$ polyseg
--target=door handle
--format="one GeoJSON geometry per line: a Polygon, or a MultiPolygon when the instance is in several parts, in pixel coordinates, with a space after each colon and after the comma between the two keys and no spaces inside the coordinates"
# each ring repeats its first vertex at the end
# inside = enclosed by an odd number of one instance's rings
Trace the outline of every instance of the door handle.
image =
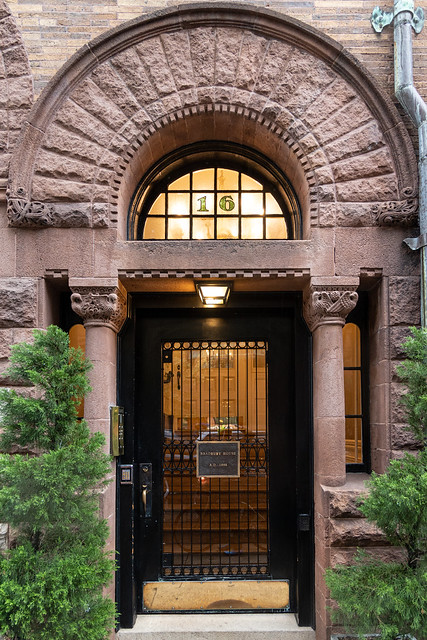
{"type": "Polygon", "coordinates": [[[140,466],[141,507],[141,515],[145,518],[152,518],[152,463],[141,463],[140,466]]]}
{"type": "Polygon", "coordinates": [[[144,514],[145,516],[147,505],[147,485],[142,485],[142,501],[144,510],[144,514]]]}

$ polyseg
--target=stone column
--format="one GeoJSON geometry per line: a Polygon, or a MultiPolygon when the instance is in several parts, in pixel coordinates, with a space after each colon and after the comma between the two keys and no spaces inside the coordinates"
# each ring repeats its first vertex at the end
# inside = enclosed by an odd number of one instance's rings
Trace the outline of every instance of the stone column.
{"type": "MultiPolygon", "coordinates": [[[[92,278],[70,279],[70,287],[72,291],[71,300],[73,310],[82,317],[86,331],[86,356],[94,366],[88,374],[92,390],[85,399],[84,415],[92,431],[102,432],[106,440],[106,452],[110,454],[110,423],[109,416],[110,406],[116,404],[117,335],[126,317],[126,297],[124,287],[115,279],[92,278]]],[[[102,493],[100,501],[100,516],[108,520],[110,531],[107,550],[115,551],[115,466],[113,462],[112,467],[112,481],[102,493]]],[[[114,584],[108,592],[114,599],[114,584]]]]}
{"type": "Polygon", "coordinates": [[[339,486],[345,483],[345,420],[342,328],[349,312],[355,307],[358,297],[356,290],[359,280],[339,277],[331,278],[318,277],[312,279],[305,298],[305,317],[313,336],[313,403],[314,425],[314,467],[316,484],[323,484],[331,486],[339,486]]]}
{"type": "Polygon", "coordinates": [[[329,596],[324,580],[324,571],[330,564],[329,527],[329,510],[325,496],[325,486],[343,486],[346,478],[345,467],[345,412],[342,327],[349,312],[355,307],[358,297],[356,290],[358,283],[358,278],[330,277],[311,278],[310,285],[305,292],[304,315],[313,335],[313,407],[314,429],[314,513],[315,535],[315,583],[316,639],[327,640],[330,632],[330,622],[326,607],[329,603],[329,596]]]}

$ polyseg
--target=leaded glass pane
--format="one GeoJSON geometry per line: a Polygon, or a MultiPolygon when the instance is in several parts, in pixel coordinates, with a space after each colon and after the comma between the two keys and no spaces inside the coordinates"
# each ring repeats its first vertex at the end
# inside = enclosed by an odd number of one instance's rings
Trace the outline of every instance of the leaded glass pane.
{"type": "Polygon", "coordinates": [[[214,190],[215,170],[212,168],[209,169],[205,169],[193,172],[193,190],[214,190]]]}
{"type": "Polygon", "coordinates": [[[239,177],[239,173],[233,170],[227,169],[217,168],[217,188],[220,190],[234,191],[238,189],[239,177]]]}
{"type": "Polygon", "coordinates": [[[256,218],[248,218],[246,219],[242,219],[242,228],[241,237],[244,239],[259,239],[263,238],[263,220],[256,218]]]}
{"type": "Polygon", "coordinates": [[[142,239],[198,239],[285,239],[289,237],[286,220],[277,200],[267,188],[253,178],[237,170],[220,167],[211,167],[187,173],[172,182],[157,197],[146,214],[146,220],[142,239]],[[264,222],[265,215],[269,216],[264,222]],[[153,222],[156,217],[160,218],[153,222]]]}
{"type": "Polygon", "coordinates": [[[242,193],[241,198],[241,211],[242,215],[264,215],[263,200],[263,193],[242,193]]]}
{"type": "Polygon", "coordinates": [[[170,218],[168,221],[168,238],[174,240],[189,239],[190,235],[190,218],[170,218]]]}
{"type": "Polygon", "coordinates": [[[146,223],[144,227],[144,239],[165,239],[165,218],[148,218],[146,223]]]}
{"type": "Polygon", "coordinates": [[[266,218],[266,239],[287,239],[287,231],[284,219],[282,218],[266,218]]]}

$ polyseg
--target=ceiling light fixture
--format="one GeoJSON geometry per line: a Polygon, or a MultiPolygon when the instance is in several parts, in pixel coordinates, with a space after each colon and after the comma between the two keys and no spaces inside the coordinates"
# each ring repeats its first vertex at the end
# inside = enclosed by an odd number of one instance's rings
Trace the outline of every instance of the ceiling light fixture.
{"type": "Polygon", "coordinates": [[[228,299],[232,285],[223,283],[208,284],[196,283],[196,289],[204,306],[209,307],[224,306],[228,299]]]}

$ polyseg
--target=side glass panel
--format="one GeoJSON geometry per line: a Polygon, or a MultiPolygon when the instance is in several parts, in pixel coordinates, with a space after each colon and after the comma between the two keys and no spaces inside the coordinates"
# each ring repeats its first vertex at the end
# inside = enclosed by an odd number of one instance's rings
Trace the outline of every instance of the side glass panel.
{"type": "Polygon", "coordinates": [[[348,323],[343,328],[344,368],[345,405],[346,423],[346,464],[363,463],[362,434],[362,380],[360,330],[358,326],[352,323],[348,323]]]}
{"type": "Polygon", "coordinates": [[[163,483],[162,573],[163,577],[224,576],[269,576],[268,458],[267,375],[267,343],[263,341],[221,342],[213,341],[191,342],[170,342],[162,344],[163,483]],[[240,464],[234,477],[204,477],[196,473],[198,443],[218,443],[212,447],[220,450],[222,443],[231,442],[240,453],[240,464]]]}

